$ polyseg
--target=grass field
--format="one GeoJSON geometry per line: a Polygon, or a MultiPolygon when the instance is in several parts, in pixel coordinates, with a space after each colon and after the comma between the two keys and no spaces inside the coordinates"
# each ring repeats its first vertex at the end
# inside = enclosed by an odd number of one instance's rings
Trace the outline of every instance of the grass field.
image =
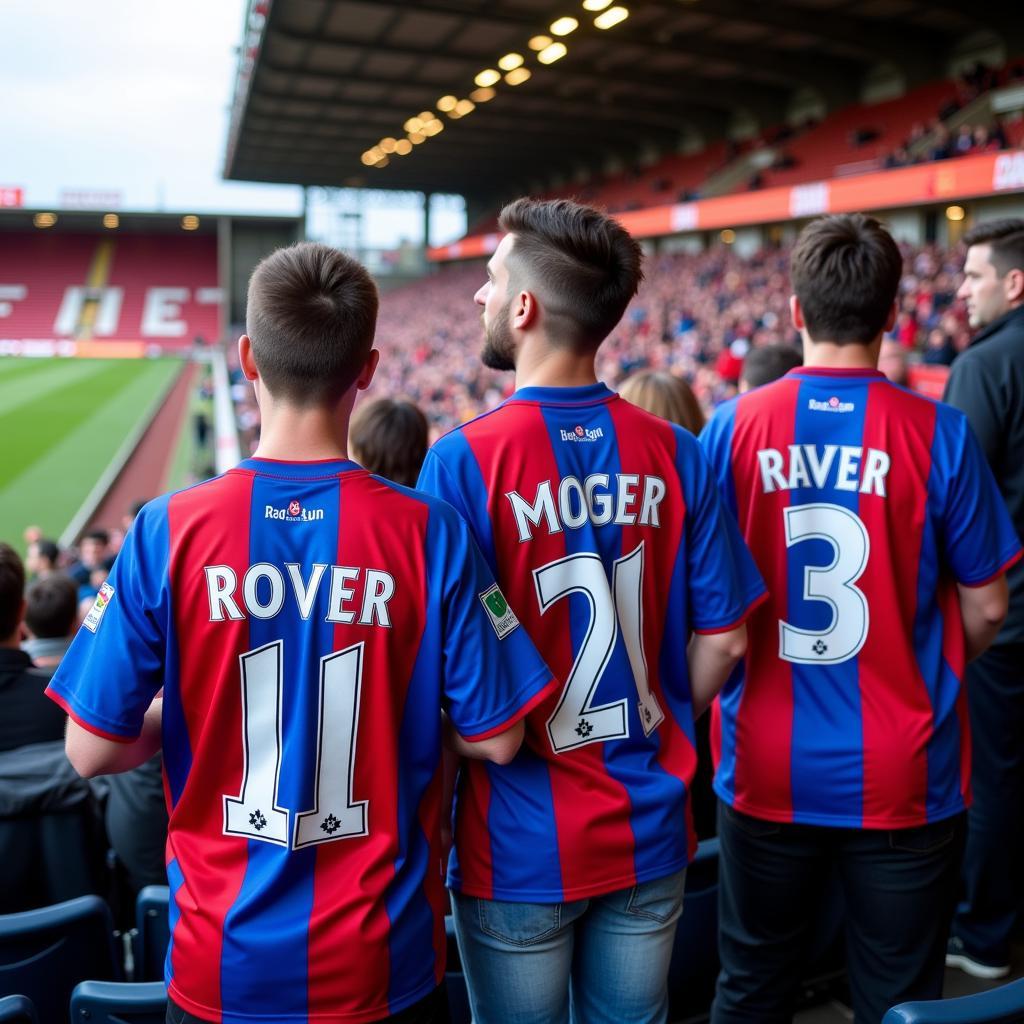
{"type": "Polygon", "coordinates": [[[28,524],[38,524],[47,536],[58,538],[131,432],[179,370],[182,363],[171,359],[152,360],[48,359],[0,357],[0,537],[23,551],[22,532],[28,524]]]}

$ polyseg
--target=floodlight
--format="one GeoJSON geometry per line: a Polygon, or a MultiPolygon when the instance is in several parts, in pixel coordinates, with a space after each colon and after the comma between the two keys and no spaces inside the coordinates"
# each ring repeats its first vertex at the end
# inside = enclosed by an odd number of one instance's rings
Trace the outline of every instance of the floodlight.
{"type": "Polygon", "coordinates": [[[493,86],[500,80],[501,76],[497,70],[489,68],[483,70],[476,75],[474,80],[476,85],[483,87],[493,86]]]}
{"type": "Polygon", "coordinates": [[[511,86],[516,86],[528,80],[532,75],[531,71],[524,67],[511,70],[505,77],[505,82],[511,86]]]}
{"type": "Polygon", "coordinates": [[[181,225],[184,230],[191,231],[198,229],[200,222],[199,217],[194,215],[187,215],[182,218],[181,225]]]}
{"type": "Polygon", "coordinates": [[[411,117],[402,125],[407,132],[415,132],[419,131],[423,123],[422,119],[418,117],[411,117]]]}
{"type": "Polygon", "coordinates": [[[629,16],[629,12],[627,8],[618,6],[610,8],[597,16],[594,21],[595,28],[603,29],[608,29],[621,22],[629,16]]]}
{"type": "Polygon", "coordinates": [[[493,88],[487,87],[485,88],[479,88],[470,93],[470,99],[479,104],[487,102],[494,98],[496,92],[493,88]]]}
{"type": "Polygon", "coordinates": [[[407,139],[400,139],[396,141],[395,150],[395,154],[402,156],[409,154],[412,150],[412,143],[407,139]]]}
{"type": "Polygon", "coordinates": [[[539,52],[537,58],[539,62],[546,65],[553,63],[566,55],[567,51],[567,47],[561,42],[554,42],[539,52]]]}
{"type": "Polygon", "coordinates": [[[446,95],[437,100],[436,106],[439,110],[446,113],[454,109],[457,103],[457,98],[452,95],[446,95]]]}
{"type": "Polygon", "coordinates": [[[540,51],[550,45],[552,41],[551,37],[544,35],[538,35],[531,38],[528,43],[529,48],[535,51],[540,51]]]}
{"type": "Polygon", "coordinates": [[[385,154],[390,154],[395,152],[397,141],[394,137],[384,137],[379,144],[380,150],[385,154]]]}
{"type": "Polygon", "coordinates": [[[556,36],[564,36],[569,34],[577,28],[579,23],[576,18],[569,16],[557,18],[550,26],[551,33],[556,36]]]}
{"type": "Polygon", "coordinates": [[[595,12],[603,11],[613,0],[583,0],[583,8],[588,11],[595,12]]]}
{"type": "Polygon", "coordinates": [[[105,228],[113,230],[119,228],[119,215],[112,213],[108,213],[103,216],[102,223],[105,228]]]}
{"type": "Polygon", "coordinates": [[[57,218],[56,214],[49,212],[35,214],[33,218],[34,225],[38,228],[47,228],[51,227],[57,222],[57,218]]]}
{"type": "Polygon", "coordinates": [[[464,116],[475,110],[475,104],[469,99],[460,99],[455,109],[459,114],[460,116],[464,116]]]}
{"type": "Polygon", "coordinates": [[[498,66],[504,71],[511,71],[521,66],[524,62],[524,58],[521,54],[514,52],[510,52],[499,59],[498,66]]]}

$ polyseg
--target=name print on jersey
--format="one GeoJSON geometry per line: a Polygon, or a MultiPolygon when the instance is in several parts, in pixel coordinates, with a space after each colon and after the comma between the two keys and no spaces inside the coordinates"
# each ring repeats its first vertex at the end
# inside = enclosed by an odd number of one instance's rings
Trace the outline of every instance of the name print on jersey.
{"type": "Polygon", "coordinates": [[[395,594],[395,581],[392,575],[380,570],[315,563],[304,579],[302,567],[297,563],[285,563],[285,573],[272,563],[262,562],[250,566],[245,572],[239,594],[237,574],[227,565],[204,566],[210,622],[245,619],[247,615],[259,619],[271,619],[280,613],[290,592],[303,619],[309,619],[325,576],[329,575],[327,622],[391,627],[388,604],[395,594]]]}
{"type": "Polygon", "coordinates": [[[868,447],[866,454],[861,446],[833,445],[793,444],[785,453],[773,448],[760,449],[756,452],[764,494],[779,490],[814,487],[820,490],[829,487],[836,490],[886,496],[886,477],[891,467],[891,457],[884,451],[868,447]]]}
{"type": "Polygon", "coordinates": [[[573,475],[562,476],[558,487],[557,502],[549,479],[538,484],[532,503],[516,491],[505,492],[515,517],[520,543],[533,538],[533,529],[543,524],[549,534],[561,532],[563,528],[578,529],[588,522],[598,526],[613,523],[619,525],[645,525],[660,527],[659,506],[666,493],[665,481],[660,477],[634,474],[615,474],[614,489],[607,473],[589,474],[582,482],[573,475]]]}

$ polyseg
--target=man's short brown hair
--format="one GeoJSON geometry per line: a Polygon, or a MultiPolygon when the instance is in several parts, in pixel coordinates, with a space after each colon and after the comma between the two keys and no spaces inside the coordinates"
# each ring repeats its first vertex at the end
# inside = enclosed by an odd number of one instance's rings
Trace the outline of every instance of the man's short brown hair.
{"type": "Polygon", "coordinates": [[[878,220],[860,213],[828,216],[814,220],[802,230],[791,257],[791,284],[803,311],[807,331],[812,340],[846,344],[870,344],[882,331],[893,307],[902,273],[902,258],[894,239],[878,220]]]}
{"type": "Polygon", "coordinates": [[[415,485],[428,447],[428,422],[419,407],[408,401],[383,398],[358,407],[351,421],[349,437],[353,457],[367,469],[397,483],[410,487],[415,485]]]}
{"type": "Polygon", "coordinates": [[[25,571],[20,555],[9,545],[0,541],[0,641],[5,641],[11,637],[20,624],[25,582],[25,571]]]}
{"type": "Polygon", "coordinates": [[[30,583],[26,593],[25,624],[36,638],[63,638],[69,636],[74,626],[78,608],[78,589],[75,581],[66,575],[56,573],[30,583]]]}
{"type": "Polygon", "coordinates": [[[1024,218],[1001,218],[977,224],[965,233],[963,240],[968,247],[976,245],[990,245],[989,259],[1001,279],[1012,269],[1024,269],[1024,218]]]}
{"type": "Polygon", "coordinates": [[[302,407],[335,402],[353,383],[364,366],[372,348],[378,307],[377,288],[363,265],[339,251],[319,243],[303,242],[275,251],[258,264],[249,280],[246,326],[256,364],[271,395],[302,407]]]}
{"type": "Polygon", "coordinates": [[[595,349],[616,326],[643,279],[643,254],[638,244],[620,224],[597,210],[566,199],[543,201],[521,198],[505,206],[498,219],[501,229],[516,236],[509,258],[510,292],[522,288],[536,294],[542,305],[550,341],[570,349],[595,349]]]}

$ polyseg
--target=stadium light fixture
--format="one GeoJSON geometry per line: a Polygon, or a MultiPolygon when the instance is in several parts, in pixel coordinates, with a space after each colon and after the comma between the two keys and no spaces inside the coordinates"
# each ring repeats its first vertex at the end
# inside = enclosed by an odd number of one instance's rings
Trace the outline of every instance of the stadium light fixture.
{"type": "Polygon", "coordinates": [[[365,151],[361,156],[361,162],[366,166],[373,166],[379,158],[373,151],[365,151]]]}
{"type": "Polygon", "coordinates": [[[410,132],[407,137],[409,142],[413,145],[418,145],[425,141],[427,137],[422,131],[410,132]]]}
{"type": "Polygon", "coordinates": [[[574,31],[578,27],[579,23],[576,18],[569,16],[565,16],[559,18],[552,23],[549,28],[551,33],[555,36],[565,36],[574,31]]]}
{"type": "Polygon", "coordinates": [[[430,110],[425,110],[418,115],[423,124],[429,123],[431,121],[436,119],[434,112],[430,110]]]}
{"type": "Polygon", "coordinates": [[[733,244],[736,239],[736,233],[733,229],[727,228],[720,232],[720,239],[724,244],[729,245],[733,244]]]}
{"type": "Polygon", "coordinates": [[[523,65],[524,61],[524,57],[520,54],[516,52],[510,52],[499,59],[498,64],[499,68],[506,72],[511,71],[523,65]]]}
{"type": "Polygon", "coordinates": [[[191,231],[197,230],[200,225],[200,220],[198,216],[192,215],[187,215],[182,218],[181,224],[182,230],[191,231]]]}
{"type": "Polygon", "coordinates": [[[384,137],[378,144],[381,151],[385,154],[391,154],[395,152],[397,141],[394,137],[384,137]]]}
{"type": "Polygon", "coordinates": [[[111,230],[119,228],[119,215],[112,213],[104,214],[102,221],[103,227],[111,230]]]}
{"type": "Polygon", "coordinates": [[[533,75],[528,68],[520,67],[509,72],[505,77],[505,82],[511,86],[516,86],[528,80],[533,75]]]}
{"type": "Polygon", "coordinates": [[[603,30],[608,29],[624,21],[629,15],[628,8],[617,6],[610,8],[597,16],[594,21],[595,27],[603,30]]]}
{"type": "Polygon", "coordinates": [[[582,6],[586,10],[592,12],[598,12],[603,10],[611,4],[612,0],[583,0],[582,6]]]}
{"type": "Polygon", "coordinates": [[[476,85],[483,87],[487,87],[495,85],[501,78],[501,73],[491,67],[483,70],[476,75],[474,80],[476,85]]]}
{"type": "Polygon", "coordinates": [[[389,159],[387,155],[382,155],[381,158],[373,165],[378,169],[386,167],[389,163],[389,159]]]}
{"type": "Polygon", "coordinates": [[[35,227],[42,229],[48,228],[54,226],[58,220],[56,214],[48,212],[34,214],[33,221],[35,227]]]}
{"type": "Polygon", "coordinates": [[[436,118],[435,118],[423,125],[422,133],[428,137],[432,137],[440,133],[444,128],[443,122],[436,118]]]}
{"type": "Polygon", "coordinates": [[[966,215],[964,208],[958,205],[951,205],[946,209],[945,214],[948,221],[955,222],[959,222],[964,220],[966,215]]]}
{"type": "Polygon", "coordinates": [[[552,41],[551,37],[544,35],[538,35],[531,38],[528,43],[529,49],[536,51],[540,51],[551,45],[552,41]]]}
{"type": "MultiPolygon", "coordinates": [[[[458,100],[454,95],[445,95],[438,99],[436,105],[441,112],[447,113],[456,108],[458,100]]],[[[433,118],[427,118],[423,120],[429,120],[433,118]]]]}
{"type": "Polygon", "coordinates": [[[462,99],[458,101],[455,109],[459,114],[461,116],[465,116],[477,108],[471,99],[462,99]]]}
{"type": "Polygon", "coordinates": [[[470,93],[470,99],[478,104],[488,102],[496,96],[496,92],[493,88],[487,87],[485,88],[479,88],[470,93]]]}
{"type": "Polygon", "coordinates": [[[405,122],[403,126],[406,131],[411,133],[414,132],[418,132],[422,127],[423,121],[418,117],[411,117],[405,122]]]}
{"type": "Polygon", "coordinates": [[[396,140],[395,151],[394,149],[395,154],[401,156],[408,155],[412,150],[412,143],[407,139],[403,139],[396,140]]]}
{"type": "Polygon", "coordinates": [[[537,58],[539,62],[546,65],[551,64],[565,56],[567,52],[567,47],[562,42],[553,42],[538,53],[537,58]]]}

